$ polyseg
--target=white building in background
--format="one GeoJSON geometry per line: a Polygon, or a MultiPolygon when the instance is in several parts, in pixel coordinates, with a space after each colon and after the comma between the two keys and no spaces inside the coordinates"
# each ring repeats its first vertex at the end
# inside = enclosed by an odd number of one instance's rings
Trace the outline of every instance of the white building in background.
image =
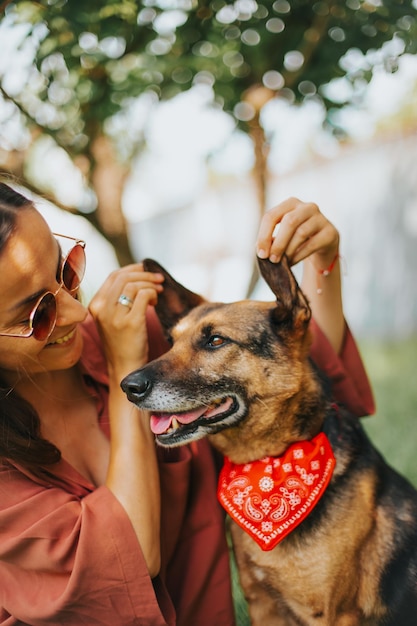
{"type": "Polygon", "coordinates": [[[386,137],[347,147],[334,159],[326,160],[272,182],[269,192],[271,198],[293,195],[318,203],[324,213],[338,228],[341,234],[341,253],[344,258],[345,273],[343,277],[344,301],[346,317],[358,336],[399,337],[417,332],[417,130],[406,135],[386,137]]]}
{"type": "MultiPolygon", "coordinates": [[[[304,168],[272,176],[268,192],[268,207],[294,195],[304,201],[314,201],[340,231],[344,271],[343,284],[346,318],[357,336],[392,337],[406,336],[417,331],[417,132],[404,136],[389,137],[346,146],[332,158],[317,159],[304,168]]],[[[228,301],[244,298],[250,277],[259,216],[253,182],[248,173],[243,176],[223,177],[205,182],[198,196],[181,206],[165,207],[161,205],[142,217],[139,206],[137,213],[128,212],[132,247],[138,258],[150,256],[162,263],[178,280],[212,300],[228,301]]],[[[259,282],[254,297],[271,300],[272,295],[266,286],[259,282]]],[[[131,180],[131,193],[140,188],[140,181],[131,180]]],[[[296,268],[297,276],[302,268],[296,268]]]]}

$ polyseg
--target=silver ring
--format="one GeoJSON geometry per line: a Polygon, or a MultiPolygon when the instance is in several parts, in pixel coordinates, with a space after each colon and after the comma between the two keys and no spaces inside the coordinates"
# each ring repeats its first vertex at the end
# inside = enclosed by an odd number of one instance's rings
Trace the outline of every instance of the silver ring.
{"type": "Polygon", "coordinates": [[[122,293],[119,297],[117,302],[126,307],[131,308],[133,304],[133,300],[129,298],[129,297],[123,294],[122,293]]]}

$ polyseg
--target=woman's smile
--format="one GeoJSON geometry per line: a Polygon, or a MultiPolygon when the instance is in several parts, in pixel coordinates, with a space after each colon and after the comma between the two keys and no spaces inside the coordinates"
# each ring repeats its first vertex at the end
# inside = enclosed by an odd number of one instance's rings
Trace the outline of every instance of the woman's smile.
{"type": "Polygon", "coordinates": [[[75,328],[65,335],[53,341],[48,343],[47,346],[58,345],[64,345],[62,344],[68,345],[74,337],[77,329],[75,328]]]}

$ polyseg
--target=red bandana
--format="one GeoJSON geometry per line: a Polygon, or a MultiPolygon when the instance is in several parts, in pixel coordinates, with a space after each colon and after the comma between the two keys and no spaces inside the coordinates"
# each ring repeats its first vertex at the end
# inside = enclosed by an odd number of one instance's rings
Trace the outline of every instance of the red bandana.
{"type": "Polygon", "coordinates": [[[260,460],[245,464],[234,464],[226,457],[220,474],[217,493],[219,501],[234,521],[250,534],[263,550],[271,550],[307,516],[322,496],[331,478],[336,461],[326,434],[321,432],[310,441],[302,441],[291,445],[281,457],[266,457],[260,460]]]}

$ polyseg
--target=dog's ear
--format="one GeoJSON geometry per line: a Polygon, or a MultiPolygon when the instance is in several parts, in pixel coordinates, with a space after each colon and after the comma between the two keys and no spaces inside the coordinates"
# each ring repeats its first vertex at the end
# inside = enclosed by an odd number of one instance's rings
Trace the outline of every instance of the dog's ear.
{"type": "Polygon", "coordinates": [[[277,305],[273,312],[275,322],[279,323],[287,321],[291,321],[297,325],[306,326],[311,317],[311,310],[306,297],[300,288],[293,273],[292,272],[287,258],[285,254],[279,263],[273,263],[266,259],[262,259],[258,258],[258,264],[262,276],[275,295],[277,300],[277,305]]]}
{"type": "Polygon", "coordinates": [[[158,296],[157,304],[155,308],[156,312],[167,337],[170,338],[170,331],[180,318],[186,315],[192,309],[205,301],[203,297],[189,290],[176,281],[157,261],[148,258],[143,260],[143,266],[145,271],[156,273],[160,273],[164,276],[163,291],[158,296]]]}

